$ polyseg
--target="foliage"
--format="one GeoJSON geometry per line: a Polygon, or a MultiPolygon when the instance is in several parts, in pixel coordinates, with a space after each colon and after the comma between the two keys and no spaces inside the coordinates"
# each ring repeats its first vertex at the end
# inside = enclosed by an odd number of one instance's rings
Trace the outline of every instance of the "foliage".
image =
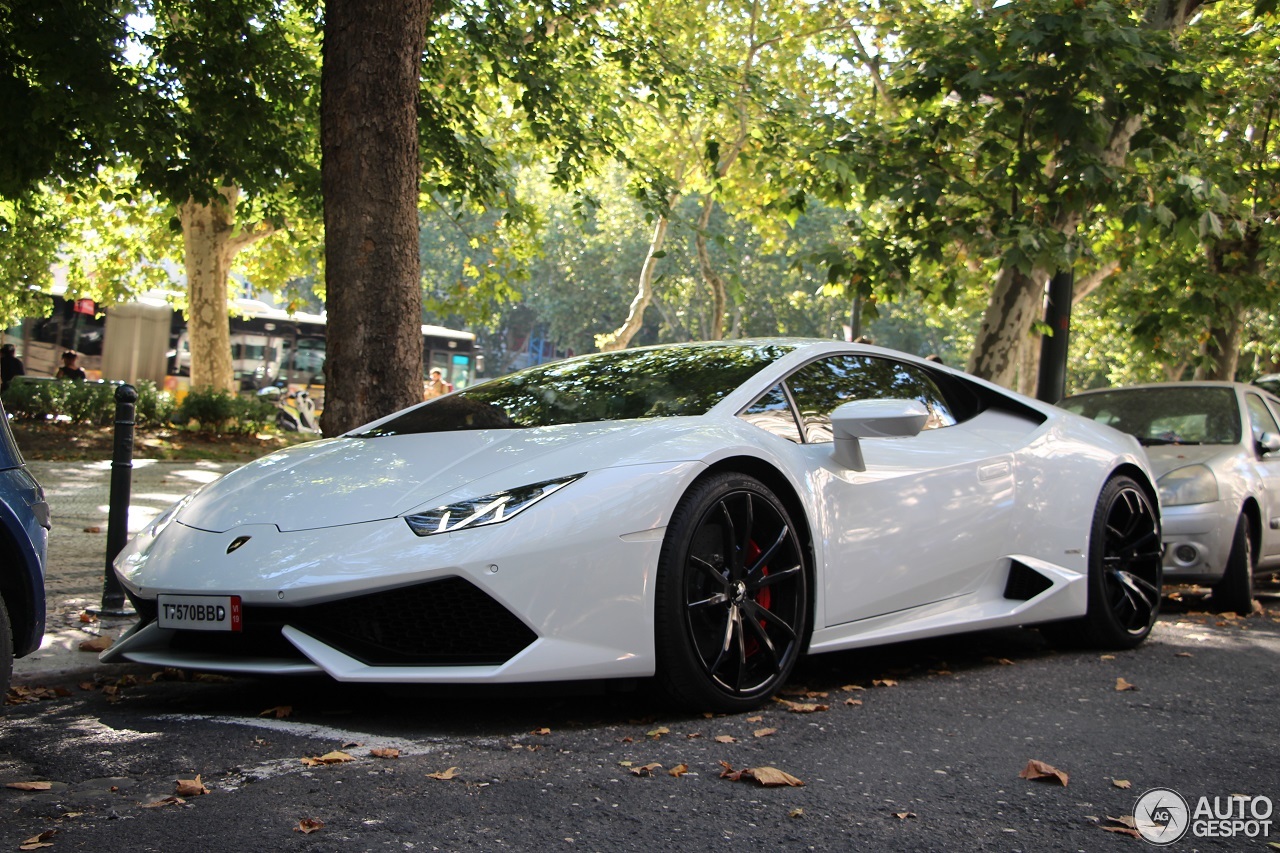
{"type": "Polygon", "coordinates": [[[189,425],[202,432],[225,434],[252,434],[274,426],[278,410],[274,404],[262,397],[235,395],[220,389],[192,389],[174,411],[170,420],[176,425],[189,425]]]}
{"type": "MultiPolygon", "coordinates": [[[[119,383],[96,381],[51,380],[29,377],[16,377],[4,395],[4,408],[15,417],[33,420],[57,420],[77,424],[106,426],[114,423],[116,408],[114,393],[119,383]]],[[[138,398],[135,408],[135,422],[140,426],[156,425],[166,422],[172,409],[172,397],[164,392],[159,392],[153,382],[143,381],[137,384],[138,398]]]]}

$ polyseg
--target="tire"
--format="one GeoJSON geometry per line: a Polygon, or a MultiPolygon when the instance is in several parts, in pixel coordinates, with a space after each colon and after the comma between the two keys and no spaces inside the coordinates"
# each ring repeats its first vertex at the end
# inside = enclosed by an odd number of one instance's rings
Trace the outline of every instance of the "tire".
{"type": "Polygon", "coordinates": [[[13,645],[12,626],[3,599],[0,599],[0,704],[7,695],[11,680],[13,665],[13,645]]]}
{"type": "Polygon", "coordinates": [[[658,683],[677,704],[698,710],[733,713],[756,709],[782,688],[807,644],[811,623],[810,567],[795,526],[782,502],[761,482],[744,474],[722,473],[697,482],[681,500],[668,527],[661,553],[656,582],[655,637],[658,683]]]}
{"type": "Polygon", "coordinates": [[[1248,517],[1242,514],[1239,518],[1235,529],[1232,546],[1222,580],[1212,587],[1211,606],[1217,611],[1232,611],[1245,617],[1252,613],[1253,603],[1254,556],[1252,546],[1253,534],[1248,517]]]}
{"type": "Polygon", "coordinates": [[[1159,611],[1163,579],[1161,536],[1159,517],[1147,493],[1130,477],[1119,475],[1107,481],[1098,499],[1092,522],[1089,549],[1087,613],[1081,618],[1042,626],[1041,631],[1054,643],[1067,646],[1113,649],[1129,649],[1137,646],[1149,636],[1159,611]]]}

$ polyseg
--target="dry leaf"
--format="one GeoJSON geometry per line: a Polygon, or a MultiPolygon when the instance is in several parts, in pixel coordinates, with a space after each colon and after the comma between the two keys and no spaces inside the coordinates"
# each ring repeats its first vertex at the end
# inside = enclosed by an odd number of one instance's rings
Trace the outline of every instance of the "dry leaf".
{"type": "Polygon", "coordinates": [[[84,528],[83,527],[83,532],[88,533],[95,534],[103,532],[101,526],[89,526],[84,528]]]}
{"type": "Polygon", "coordinates": [[[694,739],[704,737],[701,733],[697,732],[693,732],[686,735],[686,739],[694,739]]]}
{"type": "Polygon", "coordinates": [[[771,727],[758,729],[753,731],[753,737],[760,738],[770,736],[776,733],[778,729],[771,727]]]}
{"type": "Polygon", "coordinates": [[[1102,826],[1101,828],[1105,831],[1129,836],[1135,838],[1142,838],[1141,833],[1137,830],[1119,826],[1102,826]]]}
{"type": "MultiPolygon", "coordinates": [[[[633,743],[634,739],[629,736],[625,736],[619,740],[622,743],[633,743]]],[[[518,745],[512,747],[515,748],[519,748],[518,745]]]]}
{"type": "Polygon", "coordinates": [[[86,611],[82,611],[79,615],[79,621],[83,624],[90,624],[98,621],[98,617],[86,611]]]}
{"type": "Polygon", "coordinates": [[[549,735],[551,732],[551,728],[544,727],[532,731],[531,734],[540,735],[549,735]]]}
{"type": "Polygon", "coordinates": [[[258,715],[260,717],[267,716],[271,716],[277,719],[283,719],[291,716],[292,712],[292,706],[288,705],[279,705],[261,711],[258,715]]]}
{"type": "Polygon", "coordinates": [[[320,820],[316,818],[304,818],[299,821],[298,825],[292,829],[296,832],[300,832],[304,834],[310,834],[324,827],[324,823],[320,820]]]}
{"type": "Polygon", "coordinates": [[[749,723],[757,723],[763,721],[763,715],[756,715],[745,718],[745,721],[749,723]]]}
{"type": "Polygon", "coordinates": [[[849,684],[841,687],[840,690],[845,692],[858,691],[865,690],[865,687],[855,684],[849,684]]]}
{"type": "Polygon", "coordinates": [[[821,712],[829,710],[829,706],[825,704],[813,703],[803,703],[782,699],[775,697],[775,701],[783,705],[787,711],[794,713],[810,713],[821,712]]]}
{"type": "Polygon", "coordinates": [[[342,763],[356,760],[352,756],[342,751],[332,751],[321,756],[300,759],[306,766],[316,766],[342,763]]]}
{"type": "Polygon", "coordinates": [[[687,764],[682,763],[677,765],[668,771],[668,775],[679,778],[687,773],[689,769],[687,764]]]}
{"type": "Polygon", "coordinates": [[[897,680],[885,678],[887,679],[873,679],[872,685],[878,687],[890,687],[897,686],[898,682],[897,680]]]}
{"type": "Polygon", "coordinates": [[[30,781],[28,782],[19,782],[7,783],[5,787],[18,790],[31,792],[38,791],[46,791],[51,789],[52,783],[48,781],[30,781]]]}
{"type": "Polygon", "coordinates": [[[18,850],[33,850],[51,847],[54,845],[49,841],[57,834],[57,829],[48,829],[36,836],[31,837],[27,839],[19,846],[18,850]]]}
{"type": "Polygon", "coordinates": [[[78,648],[82,651],[99,652],[109,649],[113,642],[112,637],[102,636],[98,636],[80,643],[78,648]]]}
{"type": "Polygon", "coordinates": [[[1063,787],[1067,786],[1069,775],[1044,762],[1034,759],[1029,761],[1026,767],[1020,772],[1019,777],[1029,780],[1057,780],[1063,787]]]}
{"type": "Polygon", "coordinates": [[[913,812],[907,811],[903,811],[899,812],[894,812],[893,815],[900,820],[905,820],[909,818],[917,818],[917,814],[913,812]]]}
{"type": "Polygon", "coordinates": [[[1189,652],[1178,652],[1173,656],[1179,657],[1183,657],[1188,658],[1193,657],[1193,654],[1189,652]]]}
{"type": "Polygon", "coordinates": [[[630,771],[632,775],[641,776],[652,776],[657,769],[662,769],[662,764],[655,762],[638,767],[634,767],[630,771]]]}
{"type": "Polygon", "coordinates": [[[1132,784],[1129,780],[1113,779],[1112,782],[1113,786],[1117,788],[1127,790],[1131,788],[1132,784]]]}
{"type": "Polygon", "coordinates": [[[374,748],[370,750],[370,756],[383,759],[396,759],[400,757],[400,750],[396,748],[374,748]]]}
{"type": "Polygon", "coordinates": [[[1106,820],[1113,823],[1130,828],[1136,828],[1136,821],[1131,815],[1126,815],[1116,818],[1118,817],[1107,816],[1106,820]]]}
{"type": "Polygon", "coordinates": [[[767,766],[734,770],[729,763],[721,761],[722,771],[719,778],[725,778],[732,781],[753,780],[765,787],[791,786],[796,787],[804,786],[805,782],[785,772],[771,766],[767,766]]]}
{"type": "Polygon", "coordinates": [[[1100,656],[1100,660],[1106,661],[1115,660],[1116,656],[1113,654],[1104,654],[1100,656]]]}
{"type": "Polygon", "coordinates": [[[443,771],[425,774],[427,777],[438,780],[445,781],[451,780],[457,776],[458,767],[452,766],[443,771]]]}
{"type": "Polygon", "coordinates": [[[1133,691],[1137,690],[1136,685],[1132,684],[1122,677],[1118,677],[1116,680],[1114,689],[1118,692],[1123,691],[1133,691]]]}
{"type": "Polygon", "coordinates": [[[180,779],[176,781],[175,792],[179,797],[190,797],[208,794],[209,790],[203,785],[199,774],[193,779],[180,779]]]}
{"type": "Polygon", "coordinates": [[[850,698],[845,700],[844,704],[847,706],[861,706],[863,703],[863,701],[859,699],[850,698]]]}
{"type": "Polygon", "coordinates": [[[714,740],[718,743],[726,744],[735,743],[738,741],[731,735],[724,734],[715,736],[714,740]]]}
{"type": "Polygon", "coordinates": [[[182,805],[186,804],[186,800],[180,797],[174,796],[170,796],[160,800],[145,804],[141,804],[141,808],[158,808],[173,805],[182,805]]]}
{"type": "Polygon", "coordinates": [[[654,729],[647,732],[646,735],[656,739],[671,732],[668,727],[663,726],[654,729]]]}
{"type": "Polygon", "coordinates": [[[804,810],[801,808],[795,808],[790,811],[788,816],[791,818],[801,818],[804,814],[804,810]]]}

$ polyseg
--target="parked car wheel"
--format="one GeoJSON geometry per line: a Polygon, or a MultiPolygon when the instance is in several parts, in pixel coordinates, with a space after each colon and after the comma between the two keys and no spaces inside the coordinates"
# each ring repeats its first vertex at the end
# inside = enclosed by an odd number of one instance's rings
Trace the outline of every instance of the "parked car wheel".
{"type": "Polygon", "coordinates": [[[1158,614],[1162,591],[1161,536],[1158,515],[1147,493],[1132,478],[1117,475],[1107,482],[1098,499],[1090,540],[1087,613],[1079,619],[1046,625],[1041,629],[1051,641],[1064,645],[1117,649],[1134,648],[1149,635],[1158,614]]]}
{"type": "Polygon", "coordinates": [[[784,685],[803,649],[809,624],[809,579],[804,553],[794,524],[782,502],[759,480],[740,474],[718,474],[694,486],[677,507],[665,542],[657,576],[656,631],[659,677],[668,694],[683,705],[734,713],[758,707],[784,685]]]}
{"type": "Polygon", "coordinates": [[[1253,535],[1249,518],[1242,514],[1237,522],[1232,546],[1222,580],[1213,586],[1210,602],[1219,611],[1233,611],[1241,615],[1248,615],[1252,612],[1253,600],[1253,582],[1254,572],[1253,535]]]}

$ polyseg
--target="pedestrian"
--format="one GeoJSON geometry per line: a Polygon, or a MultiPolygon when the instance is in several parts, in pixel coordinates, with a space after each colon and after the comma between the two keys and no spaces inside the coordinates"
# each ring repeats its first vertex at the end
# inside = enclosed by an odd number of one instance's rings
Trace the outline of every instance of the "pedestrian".
{"type": "Polygon", "coordinates": [[[85,371],[77,365],[78,354],[74,351],[70,351],[63,352],[62,359],[62,366],[55,372],[55,378],[60,379],[66,379],[78,381],[84,381],[86,377],[85,371]]]}
{"type": "Polygon", "coordinates": [[[941,357],[937,353],[933,353],[925,356],[925,360],[931,362],[939,364],[943,364],[944,363],[941,357]]]}
{"type": "Polygon", "coordinates": [[[443,372],[441,368],[435,367],[430,370],[429,374],[430,378],[428,382],[424,384],[424,400],[435,398],[451,392],[453,389],[452,385],[443,379],[443,372]]]}
{"type": "Polygon", "coordinates": [[[11,344],[4,344],[0,349],[0,392],[7,391],[13,377],[26,375],[23,363],[15,354],[15,346],[11,344]]]}

